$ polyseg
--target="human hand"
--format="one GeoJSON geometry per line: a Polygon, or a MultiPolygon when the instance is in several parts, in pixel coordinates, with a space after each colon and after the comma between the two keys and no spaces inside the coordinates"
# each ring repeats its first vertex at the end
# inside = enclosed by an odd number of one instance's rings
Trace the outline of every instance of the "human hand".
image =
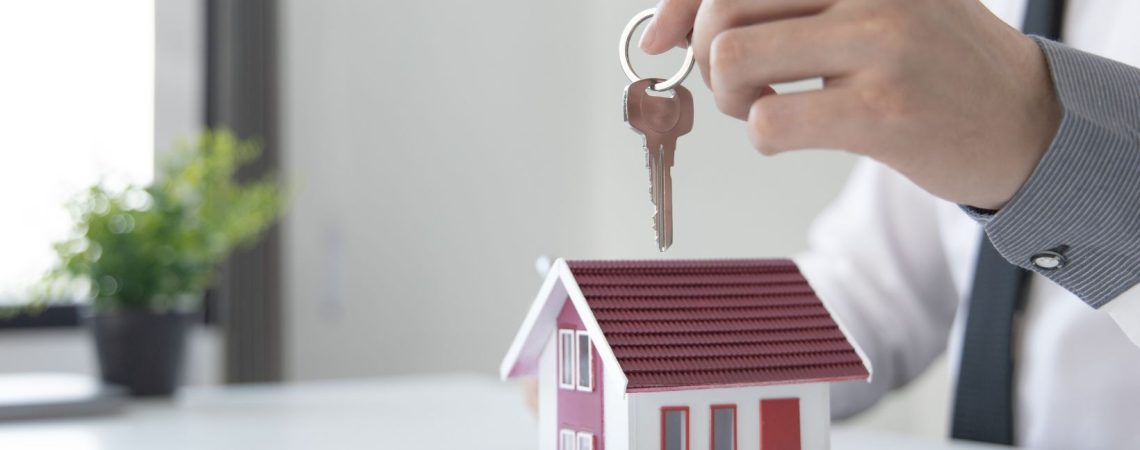
{"type": "Polygon", "coordinates": [[[537,378],[531,377],[521,379],[520,388],[522,389],[524,397],[524,401],[528,409],[533,415],[537,415],[538,411],[538,385],[537,378]]]}
{"type": "Polygon", "coordinates": [[[655,55],[683,42],[692,29],[692,44],[702,76],[723,113],[747,121],[748,134],[753,146],[766,156],[803,148],[843,149],[874,158],[898,171],[928,191],[947,200],[986,209],[999,209],[1013,196],[1034,170],[1059,127],[1061,112],[1043,54],[1035,42],[992,15],[980,2],[937,0],[664,0],[642,38],[641,48],[655,55]],[[825,87],[821,90],[777,95],[768,85],[822,76],[825,87]]]}

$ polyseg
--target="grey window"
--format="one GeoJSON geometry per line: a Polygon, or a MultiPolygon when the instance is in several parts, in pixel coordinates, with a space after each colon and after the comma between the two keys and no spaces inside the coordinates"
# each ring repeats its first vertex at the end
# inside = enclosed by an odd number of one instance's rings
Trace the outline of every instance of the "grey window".
{"type": "Polygon", "coordinates": [[[662,415],[663,437],[664,441],[662,446],[663,450],[688,450],[688,425],[689,421],[688,414],[688,408],[681,407],[679,408],[663,408],[662,415]]]}
{"type": "Polygon", "coordinates": [[[735,450],[736,440],[736,407],[732,405],[712,406],[712,428],[711,432],[712,442],[712,450],[735,450]]]}
{"type": "Polygon", "coordinates": [[[559,384],[562,388],[574,389],[575,382],[574,373],[574,363],[575,359],[574,344],[574,332],[571,330],[559,330],[559,339],[560,343],[559,352],[559,371],[560,375],[559,384]]]}
{"type": "Polygon", "coordinates": [[[592,391],[593,382],[592,359],[592,349],[588,334],[584,331],[579,331],[577,335],[578,377],[578,385],[579,390],[592,391]]]}

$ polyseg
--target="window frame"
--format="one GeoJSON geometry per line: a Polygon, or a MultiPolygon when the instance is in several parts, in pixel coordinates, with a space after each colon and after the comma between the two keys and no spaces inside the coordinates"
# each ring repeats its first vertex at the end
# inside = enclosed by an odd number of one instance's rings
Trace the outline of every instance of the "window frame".
{"type": "Polygon", "coordinates": [[[711,404],[710,409],[709,446],[709,450],[715,450],[716,424],[716,414],[717,410],[722,410],[727,409],[732,411],[732,450],[738,450],[738,416],[736,404],[711,404]]]}
{"type": "Polygon", "coordinates": [[[559,437],[558,450],[576,450],[577,444],[577,434],[572,430],[564,428],[559,430],[559,437]],[[566,438],[569,438],[571,444],[569,448],[564,445],[567,441],[566,438]]]}
{"type": "MultiPolygon", "coordinates": [[[[40,310],[33,310],[20,306],[13,306],[15,313],[8,315],[3,315],[0,308],[0,333],[12,331],[43,329],[75,329],[84,326],[93,308],[91,304],[82,304],[69,301],[50,301],[40,310]]],[[[195,316],[194,323],[209,326],[215,326],[219,324],[217,297],[212,287],[204,293],[204,298],[198,310],[194,311],[195,316]]]]}
{"type": "Polygon", "coordinates": [[[560,389],[567,390],[575,390],[577,382],[577,366],[576,337],[575,330],[559,328],[558,333],[558,384],[560,389]],[[566,370],[570,370],[570,377],[569,384],[565,382],[566,370]],[[565,367],[567,361],[565,352],[570,352],[569,368],[565,367]],[[564,344],[564,338],[569,337],[570,345],[568,350],[564,344]]]}
{"type": "Polygon", "coordinates": [[[691,414],[689,406],[664,406],[660,408],[660,450],[666,450],[666,432],[667,416],[669,412],[684,412],[683,438],[685,450],[690,450],[691,440],[691,428],[690,426],[691,414]]]}
{"type": "Polygon", "coordinates": [[[597,447],[595,437],[592,433],[580,431],[576,435],[575,446],[576,444],[576,450],[593,450],[597,447]],[[589,446],[587,449],[582,446],[582,441],[584,438],[588,440],[589,446]]]}
{"type": "Polygon", "coordinates": [[[575,381],[574,385],[576,390],[582,392],[593,392],[596,381],[593,362],[593,351],[592,340],[586,330],[575,330],[575,348],[575,381]],[[582,361],[581,340],[582,336],[586,338],[587,350],[586,359],[587,369],[586,373],[590,382],[584,386],[581,379],[582,370],[581,365],[582,361]]]}
{"type": "Polygon", "coordinates": [[[0,331],[34,329],[76,328],[83,324],[82,305],[68,303],[66,304],[49,304],[39,311],[29,312],[18,306],[12,306],[20,309],[18,313],[0,318],[0,331]]]}

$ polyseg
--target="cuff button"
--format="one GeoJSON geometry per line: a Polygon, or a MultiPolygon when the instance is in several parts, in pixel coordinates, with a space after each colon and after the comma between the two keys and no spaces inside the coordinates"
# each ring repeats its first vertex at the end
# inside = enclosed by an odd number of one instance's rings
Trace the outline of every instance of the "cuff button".
{"type": "Polygon", "coordinates": [[[1069,248],[1063,245],[1058,247],[1035,254],[1031,258],[1032,264],[1038,268],[1045,270],[1053,270],[1063,268],[1067,263],[1067,259],[1063,253],[1069,248]]]}

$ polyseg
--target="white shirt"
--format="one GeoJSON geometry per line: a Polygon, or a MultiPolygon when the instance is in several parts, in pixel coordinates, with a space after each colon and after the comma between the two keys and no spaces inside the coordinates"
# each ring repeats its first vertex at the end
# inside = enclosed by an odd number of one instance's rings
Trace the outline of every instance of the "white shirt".
{"type": "MultiPolygon", "coordinates": [[[[944,350],[949,352],[955,374],[981,228],[956,205],[933,197],[900,175],[868,159],[859,163],[842,194],[817,220],[810,232],[810,250],[797,258],[805,275],[870,359],[874,370],[874,382],[835,385],[832,405],[838,415],[848,415],[869,406],[891,388],[901,386],[917,376],[944,350]]],[[[1140,312],[1140,286],[1133,288],[1097,311],[1043,276],[1033,275],[1024,309],[1015,328],[1015,438],[1019,445],[1034,448],[1140,448],[1140,312]]],[[[1072,47],[1140,67],[1140,0],[1069,0],[1064,40],[1072,47]]],[[[993,0],[983,2],[1000,17],[1014,26],[1022,21],[1026,0],[993,0]]]]}

